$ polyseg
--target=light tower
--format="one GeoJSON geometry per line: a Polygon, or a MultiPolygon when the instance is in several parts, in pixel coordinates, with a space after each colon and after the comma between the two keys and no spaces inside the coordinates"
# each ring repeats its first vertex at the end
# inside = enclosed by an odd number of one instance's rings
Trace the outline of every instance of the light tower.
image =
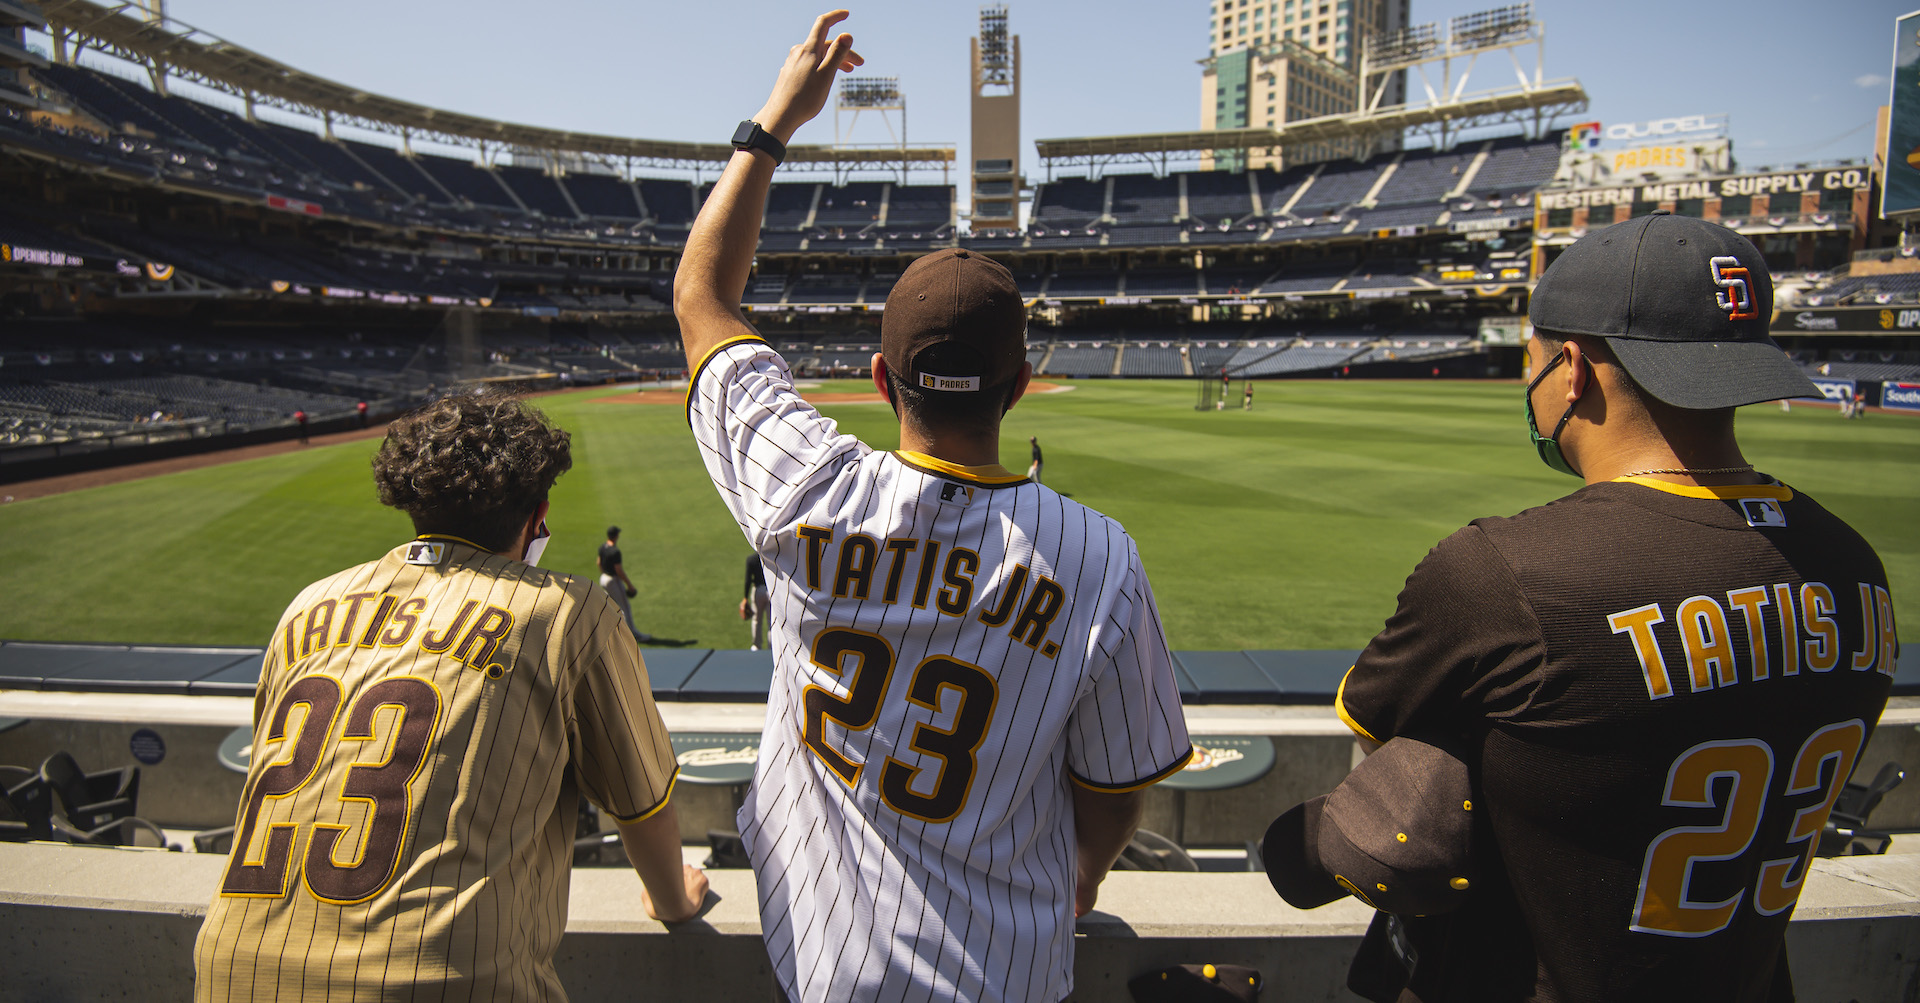
{"type": "Polygon", "coordinates": [[[899,171],[900,183],[906,182],[906,164],[904,153],[907,148],[907,107],[897,77],[877,77],[846,77],[841,80],[834,115],[836,148],[852,147],[851,140],[862,112],[869,111],[878,113],[890,136],[903,154],[899,171]],[[899,129],[894,129],[891,113],[898,113],[899,129]],[[843,126],[842,112],[850,112],[843,126]]]}
{"type": "Polygon", "coordinates": [[[981,7],[979,34],[971,41],[972,63],[971,92],[972,226],[975,233],[985,229],[1010,229],[1017,226],[1021,183],[1020,166],[1020,62],[1018,37],[1009,34],[1007,7],[1001,3],[981,7]]]}

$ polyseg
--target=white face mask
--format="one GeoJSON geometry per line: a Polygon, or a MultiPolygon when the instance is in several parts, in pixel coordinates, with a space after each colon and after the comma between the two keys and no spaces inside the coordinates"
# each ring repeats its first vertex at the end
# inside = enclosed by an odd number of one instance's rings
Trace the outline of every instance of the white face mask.
{"type": "Polygon", "coordinates": [[[543,518],[537,529],[534,537],[527,545],[525,554],[522,560],[529,565],[537,566],[551,538],[551,535],[543,518]]]}

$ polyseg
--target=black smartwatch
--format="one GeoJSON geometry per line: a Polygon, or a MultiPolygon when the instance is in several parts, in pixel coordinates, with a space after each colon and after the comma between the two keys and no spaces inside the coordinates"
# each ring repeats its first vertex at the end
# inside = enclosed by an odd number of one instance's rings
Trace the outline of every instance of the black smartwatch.
{"type": "Polygon", "coordinates": [[[737,151],[758,149],[770,155],[777,165],[783,163],[787,152],[785,144],[767,132],[757,123],[751,120],[741,121],[730,141],[737,151]]]}

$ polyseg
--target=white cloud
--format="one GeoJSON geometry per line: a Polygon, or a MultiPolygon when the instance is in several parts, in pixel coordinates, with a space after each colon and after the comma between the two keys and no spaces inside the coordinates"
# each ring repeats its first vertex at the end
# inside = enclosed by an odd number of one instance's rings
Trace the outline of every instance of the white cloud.
{"type": "Polygon", "coordinates": [[[1885,87],[1888,83],[1888,77],[1878,74],[1864,74],[1855,78],[1854,82],[1857,87],[1864,89],[1871,89],[1885,87]]]}

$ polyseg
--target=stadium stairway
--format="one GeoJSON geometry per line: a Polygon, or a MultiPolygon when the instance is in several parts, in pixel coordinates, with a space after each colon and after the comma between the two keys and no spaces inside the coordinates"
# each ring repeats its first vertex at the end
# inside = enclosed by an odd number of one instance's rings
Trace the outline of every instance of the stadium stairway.
{"type": "MultiPolygon", "coordinates": [[[[11,932],[7,976],[0,980],[0,1001],[115,997],[187,1001],[193,990],[192,947],[225,861],[221,855],[41,844],[0,844],[0,925],[11,932]]],[[[1103,883],[1097,910],[1077,922],[1074,1002],[1126,1003],[1128,978],[1178,963],[1240,964],[1262,972],[1265,1000],[1355,1001],[1345,987],[1347,969],[1372,913],[1351,897],[1312,911],[1295,910],[1277,898],[1263,874],[1115,872],[1103,883]]],[[[760,936],[754,878],[747,870],[710,870],[712,895],[705,913],[670,930],[641,914],[639,878],[628,868],[574,868],[567,928],[556,954],[556,969],[571,1001],[633,1000],[757,1000],[773,998],[770,966],[760,936]]],[[[1920,942],[1920,852],[1815,860],[1787,934],[1794,980],[1802,999],[1873,1000],[1909,999],[1913,944],[1920,942]]]]}

